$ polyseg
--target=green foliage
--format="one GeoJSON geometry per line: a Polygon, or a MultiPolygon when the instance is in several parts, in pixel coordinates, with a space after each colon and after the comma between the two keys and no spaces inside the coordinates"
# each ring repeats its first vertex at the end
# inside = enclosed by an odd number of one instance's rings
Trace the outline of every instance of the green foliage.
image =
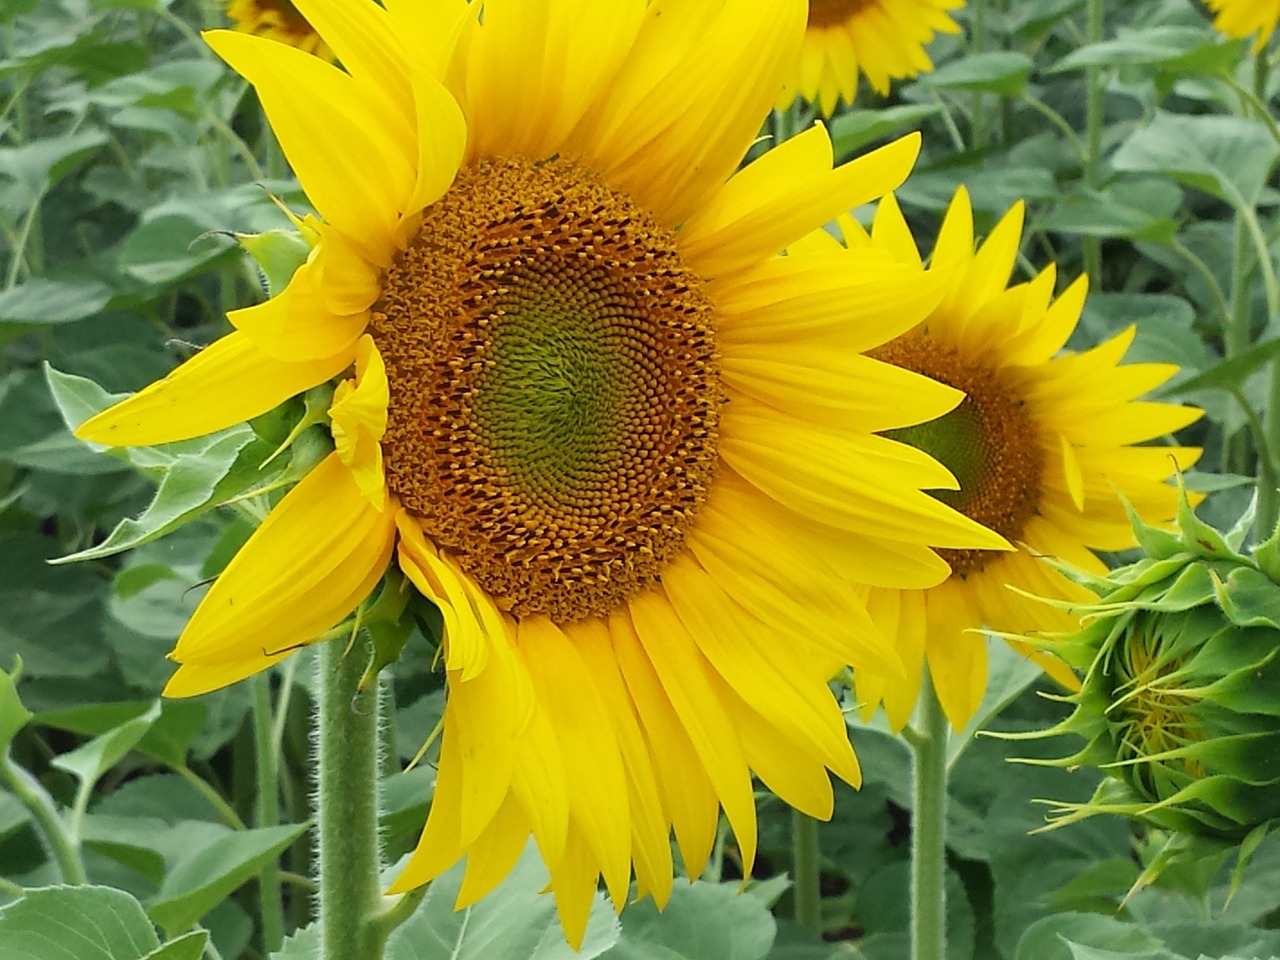
{"type": "MultiPolygon", "coordinates": [[[[223,23],[217,4],[186,0],[8,0],[0,11],[0,619],[0,902],[0,957],[195,960],[208,939],[224,960],[312,958],[306,839],[311,691],[297,656],[272,672],[269,721],[278,783],[257,784],[249,693],[242,685],[192,701],[157,701],[171,668],[164,659],[202,592],[283,492],[330,448],[314,425],[330,399],[317,393],[248,425],[177,445],[101,454],[72,439],[69,430],[120,396],[151,382],[227,330],[225,313],[280,291],[308,250],[272,197],[301,214],[307,207],[249,92],[200,42],[195,31],[223,23]],[[262,891],[274,869],[284,869],[285,945],[273,953],[264,936],[262,891]],[[87,885],[50,887],[79,870],[87,885]],[[260,796],[281,822],[259,820],[260,796]]],[[[938,68],[877,97],[867,87],[829,123],[840,160],[916,128],[924,132],[921,163],[898,195],[924,250],[956,185],[969,186],[982,233],[1016,200],[1028,203],[1017,280],[1055,261],[1061,282],[1092,269],[1091,295],[1071,348],[1085,349],[1134,324],[1133,360],[1181,365],[1162,397],[1204,405],[1207,418],[1184,439],[1206,450],[1191,484],[1209,495],[1201,510],[1208,553],[1245,549],[1221,534],[1243,510],[1255,477],[1280,475],[1262,423],[1277,346],[1276,218],[1277,72],[1213,30],[1199,5],[1182,0],[1106,3],[1103,39],[1089,43],[1086,0],[969,0],[959,36],[941,36],[928,51],[938,68]],[[1096,154],[1088,133],[1088,85],[1101,92],[1096,154]]],[[[951,960],[1280,957],[1274,892],[1280,879],[1280,846],[1269,836],[1237,872],[1213,859],[1171,866],[1156,884],[1124,897],[1165,850],[1163,834],[1120,818],[1070,824],[1045,835],[1041,797],[1086,803],[1101,775],[1009,763],[1017,755],[1048,760],[1051,749],[982,735],[1041,732],[1064,717],[1059,691],[998,641],[979,718],[950,744],[949,913],[951,960]]],[[[740,897],[734,846],[724,840],[706,879],[678,883],[665,913],[633,903],[619,921],[598,901],[580,956],[620,960],[891,960],[905,955],[910,751],[877,722],[850,725],[866,779],[860,793],[839,785],[833,821],[821,826],[823,939],[791,921],[789,811],[762,793],[760,857],[748,892],[740,897]]],[[[491,898],[455,914],[458,870],[436,881],[390,944],[393,960],[569,958],[533,856],[491,898]]],[[[434,789],[433,747],[414,771],[398,772],[435,730],[443,704],[428,615],[415,630],[374,637],[397,652],[381,821],[393,860],[415,844],[434,789]]],[[[1217,601],[1248,630],[1271,631],[1280,614],[1267,583],[1280,579],[1280,537],[1255,546],[1250,564],[1178,580],[1186,546],[1164,530],[1141,531],[1168,611],[1217,601]]],[[[802,127],[800,116],[775,116],[766,132],[781,139],[802,127]]]]}

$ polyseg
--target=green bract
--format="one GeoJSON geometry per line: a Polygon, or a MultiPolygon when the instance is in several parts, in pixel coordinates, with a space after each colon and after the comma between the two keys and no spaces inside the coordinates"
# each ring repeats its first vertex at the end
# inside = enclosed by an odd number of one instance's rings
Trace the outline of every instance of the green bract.
{"type": "Polygon", "coordinates": [[[1083,629],[1054,645],[1053,649],[1085,675],[1081,691],[1066,698],[1076,710],[1047,735],[1076,734],[1087,740],[1084,749],[1056,762],[1066,767],[1094,766],[1110,775],[1086,804],[1052,803],[1054,826],[1102,813],[1124,814],[1184,836],[1238,845],[1280,816],[1280,636],[1280,537],[1275,535],[1246,554],[1241,548],[1250,516],[1226,536],[1195,518],[1184,493],[1177,534],[1148,527],[1133,519],[1145,559],[1085,582],[1100,598],[1081,610],[1083,629]]]}

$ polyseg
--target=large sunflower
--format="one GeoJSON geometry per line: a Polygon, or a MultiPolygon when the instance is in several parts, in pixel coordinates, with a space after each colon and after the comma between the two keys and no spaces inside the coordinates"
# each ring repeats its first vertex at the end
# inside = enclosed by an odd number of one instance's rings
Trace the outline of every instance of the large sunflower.
{"type": "Polygon", "coordinates": [[[333,59],[332,51],[291,0],[230,0],[225,11],[235,30],[283,42],[329,60],[333,59]]]}
{"type": "Polygon", "coordinates": [[[963,6],[965,0],[809,0],[808,23],[800,57],[794,62],[777,105],[780,110],[789,107],[797,96],[818,104],[823,116],[829,116],[842,98],[847,105],[853,102],[861,73],[878,93],[887,94],[891,81],[933,70],[933,65],[924,48],[937,33],[956,33],[960,28],[947,13],[963,6]]]}
{"type": "Polygon", "coordinates": [[[463,0],[296,0],[346,71],[285,45],[230,31],[208,34],[213,49],[254,85],[286,155],[322,218],[310,258],[276,299],[229,315],[234,329],[163,380],[82,425],[79,436],[107,444],[156,444],[207,433],[258,415],[314,384],[342,376],[330,412],[336,450],[285,496],[209,590],[176,645],[169,696],[197,695],[264,669],[341,621],[365,598],[391,561],[443,612],[447,702],[436,793],[421,843],[394,888],[418,886],[468,855],[459,903],[474,902],[501,881],[532,832],[547,864],[568,938],[579,941],[600,874],[617,906],[625,903],[633,864],[639,893],[665,902],[672,884],[671,827],[691,876],[703,870],[723,806],[749,871],[756,829],[750,770],[786,801],[819,818],[832,810],[828,770],[855,784],[860,771],[826,678],[840,662],[893,673],[896,660],[849,586],[928,587],[947,573],[932,549],[1002,548],[1004,540],[922,491],[955,483],[930,456],[872,432],[928,421],[958,403],[958,391],[861,355],[916,324],[942,295],[942,285],[882,256],[833,251],[783,258],[778,252],[838,213],[886,193],[906,177],[919,143],[910,137],[833,171],[828,135],[817,126],[736,173],[803,35],[803,0],[485,0],[482,22],[463,0]]]}
{"type": "MultiPolygon", "coordinates": [[[[1031,597],[1086,600],[1092,596],[1042,560],[1052,556],[1089,571],[1106,572],[1093,550],[1114,551],[1134,546],[1131,525],[1119,493],[1150,522],[1165,522],[1177,513],[1177,491],[1166,479],[1195,462],[1199,450],[1161,445],[1134,445],[1175,432],[1200,417],[1199,409],[1137,400],[1177,372],[1172,364],[1119,364],[1136,332],[1132,328],[1083,353],[1060,352],[1079,320],[1088,280],[1081,276],[1054,300],[1056,270],[1051,266],[1030,281],[1008,286],[1020,242],[1023,214],[1021,203],[1010,210],[976,251],[969,195],[961,188],[952,201],[933,251],[931,268],[949,275],[947,294],[919,325],[871,354],[963,390],[967,397],[957,408],[933,422],[889,433],[935,456],[955,473],[961,489],[936,496],[1020,546],[1016,553],[943,549],[952,575],[931,589],[871,589],[867,608],[895,643],[907,671],[905,679],[855,669],[856,692],[866,718],[882,703],[894,730],[906,725],[917,698],[924,664],[951,725],[959,731],[972,718],[984,694],[987,676],[986,643],[980,628],[1024,634],[1073,629],[1078,623],[1062,610],[1031,597]]],[[[892,195],[881,202],[870,235],[848,217],[841,218],[846,245],[862,254],[882,250],[921,270],[921,259],[909,229],[892,195]]],[[[1066,685],[1077,684],[1070,670],[1054,657],[1019,642],[1014,645],[1066,685]]],[[[805,246],[834,243],[821,234],[805,246]]]]}
{"type": "Polygon", "coordinates": [[[1258,52],[1266,45],[1280,21],[1280,0],[1206,0],[1206,4],[1215,15],[1214,27],[1232,38],[1244,38],[1257,34],[1253,50],[1258,52]]]}

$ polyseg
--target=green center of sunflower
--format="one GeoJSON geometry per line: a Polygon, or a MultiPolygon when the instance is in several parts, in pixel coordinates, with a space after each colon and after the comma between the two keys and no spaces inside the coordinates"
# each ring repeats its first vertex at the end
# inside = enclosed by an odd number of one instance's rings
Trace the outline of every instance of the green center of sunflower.
{"type": "MultiPolygon", "coordinates": [[[[929,453],[952,471],[960,485],[959,491],[934,491],[933,496],[1012,541],[1018,540],[1028,520],[1035,514],[1041,493],[1044,457],[1039,435],[1026,410],[1022,390],[1005,372],[972,360],[921,333],[911,332],[872,352],[876,358],[925,375],[966,392],[966,398],[952,412],[925,424],[889,431],[887,435],[929,453]]],[[[1000,553],[994,551],[941,549],[937,552],[951,565],[953,576],[965,577],[979,572],[1000,553]]]]}
{"type": "MultiPolygon", "coordinates": [[[[1128,761],[1149,758],[1205,739],[1205,734],[1193,711],[1197,699],[1182,692],[1176,676],[1183,658],[1170,654],[1170,641],[1162,633],[1160,617],[1140,614],[1133,619],[1120,642],[1112,669],[1116,684],[1108,711],[1116,725],[1117,760],[1128,761]]],[[[1162,780],[1163,771],[1149,763],[1136,763],[1131,771],[1136,782],[1151,800],[1163,799],[1172,794],[1162,780]]],[[[1204,764],[1193,756],[1160,761],[1193,778],[1204,777],[1204,764]]]]}
{"type": "Polygon", "coordinates": [[[386,364],[390,388],[388,427],[383,441],[389,487],[437,545],[447,551],[498,603],[518,616],[544,613],[561,623],[604,614],[657,580],[705,497],[715,471],[718,412],[723,399],[709,302],[698,277],[682,264],[672,232],[660,227],[627,197],[569,161],[505,159],[481,163],[462,171],[444,197],[425,211],[418,233],[384,276],[382,296],[374,306],[370,330],[386,364]]]}
{"type": "Polygon", "coordinates": [[[812,28],[825,28],[844,24],[867,8],[876,4],[877,0],[809,0],[808,26],[812,28]]]}

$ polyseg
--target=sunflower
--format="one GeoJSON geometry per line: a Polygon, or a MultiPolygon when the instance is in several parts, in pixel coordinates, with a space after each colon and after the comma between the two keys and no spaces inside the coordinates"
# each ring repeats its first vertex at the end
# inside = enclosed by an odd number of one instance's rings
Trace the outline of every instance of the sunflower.
{"type": "Polygon", "coordinates": [[[1280,20],[1280,0],[1206,0],[1206,4],[1215,15],[1214,27],[1232,38],[1244,38],[1256,34],[1254,53],[1260,51],[1268,42],[1280,20]]]}
{"type": "Polygon", "coordinates": [[[279,41],[329,60],[333,59],[332,52],[291,0],[230,0],[226,9],[226,15],[231,21],[235,30],[279,41]]]}
{"type": "Polygon", "coordinates": [[[829,771],[855,785],[861,774],[827,678],[842,663],[894,673],[897,661],[850,586],[926,587],[947,575],[933,547],[1005,549],[1004,540],[923,491],[956,483],[932,457],[874,432],[931,420],[960,402],[957,390],[861,355],[916,324],[942,295],[942,284],[880,256],[833,250],[786,257],[779,253],[833,216],[891,191],[911,169],[919,138],[907,138],[833,170],[829,136],[817,126],[737,172],[803,35],[802,0],[485,0],[482,19],[462,0],[296,0],[342,62],[342,70],[289,46],[226,30],[206,36],[214,50],[254,85],[286,155],[322,219],[307,227],[316,245],[279,297],[228,315],[234,329],[160,381],[80,426],[78,436],[109,445],[157,444],[208,433],[262,414],[303,390],[340,377],[330,412],[335,450],[281,500],[204,596],[174,648],[168,696],[199,695],[264,669],[338,624],[364,600],[392,561],[442,613],[446,704],[436,793],[420,844],[392,889],[419,886],[467,855],[459,906],[476,901],[503,879],[532,833],[547,864],[566,935],[579,943],[600,875],[617,906],[627,901],[633,866],[638,894],[664,903],[672,887],[671,829],[691,877],[704,869],[723,807],[749,873],[757,836],[751,770],[785,801],[818,818],[831,814],[829,771]]]}
{"type": "MultiPolygon", "coordinates": [[[[1025,635],[1074,629],[1078,622],[1064,610],[1034,598],[1087,601],[1093,595],[1043,561],[1049,556],[1099,574],[1107,569],[1092,551],[1122,551],[1135,543],[1122,495],[1140,516],[1159,523],[1175,517],[1179,495],[1166,479],[1195,462],[1199,450],[1139,443],[1172,433],[1199,418],[1200,410],[1136,399],[1169,379],[1176,366],[1151,363],[1119,364],[1135,335],[1134,327],[1082,353],[1060,352],[1079,320],[1088,280],[1080,276],[1054,300],[1056,272],[1052,265],[1028,282],[1008,286],[1020,242],[1024,207],[1011,208],[975,252],[972,210],[963,187],[951,203],[933,250],[931,268],[949,275],[947,294],[918,326],[871,352],[873,356],[963,390],[966,400],[940,419],[888,433],[939,458],[959,479],[960,490],[936,493],[939,499],[1003,535],[1020,548],[1011,554],[969,549],[940,551],[952,568],[948,580],[928,589],[870,589],[866,598],[871,615],[895,641],[907,671],[904,679],[855,670],[856,691],[865,719],[882,703],[892,727],[900,730],[909,719],[918,694],[924,663],[951,726],[960,731],[976,713],[987,683],[986,643],[980,628],[1025,635]]],[[[881,202],[870,234],[848,217],[840,218],[847,247],[857,252],[888,251],[900,262],[922,269],[919,252],[893,196],[881,202]]],[[[1015,641],[1014,646],[1067,686],[1079,686],[1069,667],[1043,651],[1015,641]]],[[[837,244],[824,233],[805,246],[837,244]]]]}
{"type": "Polygon", "coordinates": [[[801,54],[794,62],[776,107],[786,110],[797,96],[818,104],[824,117],[832,114],[841,98],[848,105],[854,101],[860,72],[879,94],[887,94],[891,81],[933,70],[933,64],[924,49],[936,33],[957,33],[960,28],[947,13],[963,6],[964,0],[809,0],[808,22],[801,54]]]}

